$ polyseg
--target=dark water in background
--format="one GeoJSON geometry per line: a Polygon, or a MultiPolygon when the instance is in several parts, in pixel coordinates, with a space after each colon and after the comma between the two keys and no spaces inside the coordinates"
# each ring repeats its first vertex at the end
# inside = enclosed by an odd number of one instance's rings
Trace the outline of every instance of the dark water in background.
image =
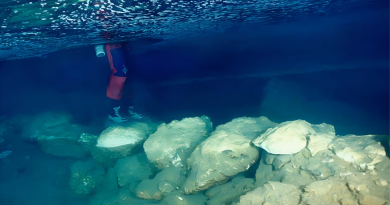
{"type": "MultiPolygon", "coordinates": [[[[389,118],[389,77],[388,64],[389,50],[388,9],[381,9],[373,11],[310,19],[305,22],[284,24],[249,32],[224,34],[214,37],[184,40],[147,51],[140,52],[136,51],[130,56],[132,64],[132,90],[137,106],[156,119],[168,122],[174,119],[204,114],[209,116],[216,125],[227,122],[236,117],[247,116],[254,117],[264,115],[277,122],[289,120],[304,119],[312,123],[324,122],[336,125],[336,130],[343,129],[341,125],[359,124],[356,129],[350,128],[339,134],[355,133],[360,134],[387,134],[389,118]],[[262,104],[275,99],[275,89],[281,94],[271,110],[262,108],[262,104]],[[316,104],[315,108],[308,110],[303,107],[290,105],[298,100],[293,98],[298,98],[305,106],[316,104]],[[372,121],[378,121],[361,131],[357,129],[372,121]],[[272,78],[272,86],[267,86],[272,78]]],[[[55,108],[70,111],[81,123],[88,123],[96,117],[105,117],[108,108],[105,93],[110,73],[107,58],[97,58],[92,47],[69,50],[65,50],[50,54],[46,57],[0,62],[1,93],[0,114],[11,115],[21,113],[37,113],[55,108]]]]}
{"type": "MultiPolygon", "coordinates": [[[[277,25],[248,33],[231,33],[213,37],[185,40],[142,52],[135,52],[129,57],[132,61],[132,88],[136,105],[153,118],[169,123],[171,120],[203,115],[208,115],[215,126],[225,123],[237,117],[246,116],[250,117],[267,116],[271,121],[280,122],[290,120],[303,119],[313,124],[325,122],[335,126],[336,134],[389,134],[389,35],[388,8],[371,12],[363,12],[308,20],[304,22],[277,25]]],[[[16,114],[35,114],[56,109],[68,111],[74,115],[76,122],[83,124],[89,124],[97,120],[103,121],[107,117],[108,103],[105,93],[110,73],[107,58],[97,58],[92,47],[70,50],[65,50],[50,54],[46,57],[0,62],[0,114],[8,116],[16,114]]],[[[10,191],[9,198],[18,197],[18,192],[26,192],[34,189],[35,183],[41,181],[40,187],[46,187],[48,195],[62,199],[70,195],[66,180],[57,182],[50,181],[65,175],[71,161],[46,156],[35,149],[35,145],[26,144],[14,139],[12,148],[13,152],[0,168],[0,180],[7,183],[7,187],[1,186],[0,192],[10,191]],[[24,159],[27,155],[31,157],[30,161],[24,159]],[[7,162],[8,169],[2,169],[7,162]]],[[[36,190],[31,193],[31,200],[39,203],[41,191],[36,190]]],[[[69,199],[68,204],[84,203],[82,199],[73,201],[69,199]]]]}

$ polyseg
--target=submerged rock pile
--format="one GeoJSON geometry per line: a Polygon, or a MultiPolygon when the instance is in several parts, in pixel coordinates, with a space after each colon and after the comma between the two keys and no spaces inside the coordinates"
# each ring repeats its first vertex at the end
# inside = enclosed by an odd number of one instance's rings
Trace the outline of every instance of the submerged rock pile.
{"type": "Polygon", "coordinates": [[[303,120],[290,121],[279,124],[272,122],[267,117],[251,118],[247,117],[237,118],[213,130],[211,121],[207,116],[172,121],[168,124],[163,123],[158,126],[151,121],[135,122],[107,128],[99,136],[83,133],[76,140],[74,135],[80,132],[79,127],[66,133],[60,132],[72,126],[69,120],[63,120],[56,124],[39,123],[39,132],[28,127],[27,131],[35,137],[45,151],[52,141],[54,146],[58,146],[60,140],[65,141],[63,149],[82,149],[83,156],[45,152],[56,156],[77,158],[82,160],[72,165],[70,184],[76,194],[90,195],[90,205],[131,204],[148,204],[189,205],[207,204],[211,205],[234,204],[246,205],[255,204],[287,204],[291,205],[334,204],[384,205],[390,203],[390,160],[378,137],[374,135],[355,136],[357,135],[337,136],[334,127],[328,124],[313,125],[303,120]]]}

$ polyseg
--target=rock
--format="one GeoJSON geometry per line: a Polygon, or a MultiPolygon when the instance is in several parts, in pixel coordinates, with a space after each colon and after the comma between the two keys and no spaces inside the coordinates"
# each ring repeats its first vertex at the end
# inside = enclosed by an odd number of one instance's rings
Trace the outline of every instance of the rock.
{"type": "MultiPolygon", "coordinates": [[[[256,186],[261,187],[269,181],[273,181],[282,182],[287,184],[291,184],[301,189],[314,181],[313,176],[308,173],[304,170],[301,169],[302,164],[308,160],[303,156],[302,151],[294,155],[286,155],[290,157],[291,161],[286,163],[278,170],[273,167],[276,165],[269,165],[265,163],[266,157],[264,157],[270,154],[264,151],[262,153],[262,158],[259,164],[259,166],[256,172],[256,186]]],[[[283,156],[282,154],[278,156],[283,156]]]]}
{"type": "Polygon", "coordinates": [[[206,191],[206,196],[211,199],[207,201],[207,205],[217,205],[230,204],[234,201],[238,201],[239,197],[244,194],[255,189],[254,180],[250,178],[246,178],[243,176],[238,175],[240,176],[238,176],[234,178],[230,182],[217,186],[211,188],[206,191]]]}
{"type": "Polygon", "coordinates": [[[103,192],[114,192],[118,191],[119,188],[118,187],[117,179],[115,174],[115,170],[113,168],[109,168],[106,173],[105,179],[104,180],[102,184],[101,190],[98,191],[103,192]]]}
{"type": "Polygon", "coordinates": [[[177,191],[174,191],[168,195],[163,199],[161,204],[164,205],[198,205],[205,204],[207,199],[207,197],[202,194],[198,193],[200,194],[185,195],[176,190],[177,191]]]}
{"type": "Polygon", "coordinates": [[[277,170],[279,170],[282,166],[291,161],[291,155],[278,155],[273,161],[274,168],[277,170]]]}
{"type": "Polygon", "coordinates": [[[101,165],[106,168],[112,167],[116,162],[119,159],[130,155],[134,153],[136,149],[135,148],[128,150],[127,151],[126,146],[115,148],[108,148],[96,147],[97,141],[99,137],[99,136],[94,135],[86,133],[83,133],[80,137],[78,141],[81,146],[83,147],[86,152],[93,156],[94,160],[101,165]]]}
{"type": "Polygon", "coordinates": [[[95,161],[105,167],[110,167],[114,165],[118,159],[123,158],[129,156],[133,154],[142,148],[142,144],[150,134],[152,134],[156,129],[157,125],[150,121],[145,122],[129,122],[125,124],[122,123],[123,126],[110,127],[103,131],[97,140],[97,144],[91,152],[95,161]]]}
{"type": "MultiPolygon", "coordinates": [[[[347,183],[348,188],[354,196],[355,198],[359,200],[360,204],[368,203],[366,203],[368,198],[373,198],[377,199],[381,201],[390,202],[390,198],[389,191],[387,186],[382,186],[386,184],[385,180],[376,175],[373,175],[360,172],[361,173],[353,174],[349,175],[345,177],[345,179],[347,183]],[[384,184],[380,184],[381,182],[384,184]],[[378,186],[379,183],[380,186],[378,186]]],[[[387,170],[387,175],[389,175],[387,170]]]]}
{"type": "Polygon", "coordinates": [[[265,161],[265,163],[270,165],[271,164],[272,164],[276,156],[277,157],[278,155],[271,154],[266,152],[263,152],[265,157],[264,163],[265,161]]]}
{"type": "Polygon", "coordinates": [[[340,173],[347,169],[343,166],[341,166],[335,161],[333,153],[332,154],[329,150],[325,150],[318,153],[313,157],[305,161],[300,164],[302,170],[303,170],[310,174],[317,180],[323,180],[329,178],[327,177],[333,176],[337,173],[340,173]]]}
{"type": "MultiPolygon", "coordinates": [[[[262,151],[262,155],[260,161],[258,169],[256,171],[256,186],[258,187],[262,186],[272,179],[273,178],[275,173],[273,169],[273,165],[266,162],[266,157],[269,153],[262,151]]],[[[276,179],[278,180],[272,180],[275,181],[280,181],[280,179],[276,179]]],[[[277,156],[276,154],[275,156],[277,156]]]]}
{"type": "Polygon", "coordinates": [[[298,205],[300,201],[300,195],[301,193],[299,189],[293,185],[270,181],[262,187],[259,187],[252,191],[240,197],[240,201],[234,205],[252,205],[256,204],[279,205],[281,204],[286,205],[298,205]]]}
{"type": "Polygon", "coordinates": [[[78,138],[78,142],[84,149],[84,150],[90,153],[94,151],[93,150],[96,146],[98,138],[98,136],[87,133],[82,133],[80,136],[79,140],[78,138]]]}
{"type": "Polygon", "coordinates": [[[63,125],[66,125],[71,124],[72,117],[69,113],[61,112],[45,112],[33,116],[25,115],[21,115],[13,117],[12,121],[19,125],[23,127],[23,132],[22,137],[27,140],[31,140],[36,141],[42,131],[43,131],[63,125]]]}
{"type": "Polygon", "coordinates": [[[262,148],[268,152],[274,154],[293,154],[297,153],[301,150],[306,147],[307,140],[306,137],[311,134],[314,134],[315,132],[311,126],[311,124],[303,120],[298,120],[294,121],[290,121],[282,123],[273,128],[268,129],[267,131],[255,140],[252,142],[257,146],[262,148]]]}
{"type": "MultiPolygon", "coordinates": [[[[256,186],[258,187],[262,186],[272,179],[275,173],[273,169],[273,165],[266,162],[266,157],[269,153],[262,151],[262,155],[260,161],[258,169],[256,171],[256,186]]],[[[280,179],[278,180],[272,180],[275,181],[279,181],[280,179]]],[[[276,154],[275,156],[277,156],[276,154]]]]}
{"type": "Polygon", "coordinates": [[[384,147],[382,147],[380,143],[375,140],[375,135],[355,136],[357,135],[349,135],[342,137],[334,139],[329,146],[330,150],[339,157],[346,161],[351,163],[355,167],[360,168],[363,172],[367,166],[371,166],[376,164],[380,162],[385,158],[386,154],[384,147]]]}
{"type": "Polygon", "coordinates": [[[159,190],[159,186],[156,183],[149,179],[145,179],[138,185],[136,190],[137,196],[138,197],[144,199],[152,200],[156,200],[158,201],[162,199],[163,195],[163,193],[159,190]]]}
{"type": "Polygon", "coordinates": [[[77,158],[81,159],[86,157],[87,153],[84,149],[78,142],[79,138],[82,133],[81,127],[77,125],[65,124],[56,126],[50,127],[49,126],[46,130],[42,130],[37,138],[37,141],[43,151],[47,154],[60,157],[68,157],[77,158]]]}
{"type": "MultiPolygon", "coordinates": [[[[317,153],[315,156],[308,159],[303,156],[303,150],[300,152],[291,156],[291,161],[286,163],[278,169],[279,166],[271,165],[266,164],[265,160],[268,153],[264,151],[256,173],[256,186],[261,186],[270,181],[276,181],[294,185],[301,189],[302,188],[316,180],[323,180],[333,176],[346,176],[354,173],[358,173],[359,171],[348,163],[338,157],[328,150],[324,150],[317,153]]],[[[277,161],[275,157],[274,163],[277,161]]],[[[283,156],[282,154],[277,156],[283,156]]]]}
{"type": "Polygon", "coordinates": [[[154,201],[150,201],[138,199],[130,193],[132,192],[126,188],[119,188],[115,174],[114,168],[109,168],[106,174],[106,176],[101,186],[97,189],[95,194],[90,198],[89,205],[121,205],[138,204],[142,205],[155,204],[154,201]]]}
{"type": "Polygon", "coordinates": [[[382,179],[377,179],[379,180],[375,180],[375,184],[381,187],[387,187],[388,184],[386,180],[382,179]]]}
{"type": "Polygon", "coordinates": [[[115,172],[118,179],[118,182],[119,186],[128,188],[129,186],[130,188],[131,183],[136,181],[140,181],[144,179],[148,179],[152,174],[153,176],[154,170],[155,168],[150,164],[144,152],[143,153],[120,159],[117,161],[114,167],[115,172]]]}
{"type": "Polygon", "coordinates": [[[265,117],[255,118],[248,118],[244,117],[235,119],[232,121],[223,125],[218,126],[211,136],[204,141],[196,148],[187,161],[187,163],[191,171],[187,179],[183,190],[185,194],[193,193],[210,188],[211,187],[223,183],[233,176],[248,169],[259,157],[259,153],[257,149],[251,145],[251,141],[257,136],[268,128],[276,125],[265,117]]]}
{"type": "Polygon", "coordinates": [[[308,143],[307,148],[310,152],[312,156],[314,156],[319,152],[328,149],[328,146],[331,141],[335,138],[335,130],[333,126],[325,123],[321,123],[323,124],[316,125],[312,125],[312,127],[315,132],[309,136],[309,140],[308,143]]]}
{"type": "Polygon", "coordinates": [[[305,149],[304,156],[308,158],[323,150],[326,150],[329,144],[335,136],[335,131],[333,126],[324,123],[317,125],[312,125],[306,121],[300,120],[292,121],[281,123],[277,127],[270,129],[265,133],[252,142],[257,146],[261,147],[270,153],[275,154],[293,154],[298,152],[303,149],[305,149]],[[309,141],[306,143],[307,139],[309,141]]]}
{"type": "Polygon", "coordinates": [[[309,159],[312,155],[308,149],[307,147],[301,150],[302,154],[305,158],[309,159]]]}
{"type": "Polygon", "coordinates": [[[19,123],[23,127],[23,131],[22,138],[25,140],[38,142],[42,150],[47,154],[60,157],[68,157],[81,159],[86,157],[87,152],[83,148],[78,142],[79,137],[85,128],[75,124],[71,123],[72,116],[68,113],[56,112],[47,112],[32,116],[24,116],[16,117],[12,120],[19,123]]]}
{"type": "Polygon", "coordinates": [[[301,205],[309,205],[313,204],[320,205],[336,205],[343,204],[358,205],[357,201],[347,188],[346,182],[338,178],[333,178],[335,179],[330,179],[318,181],[312,183],[305,188],[305,192],[302,194],[302,198],[301,205]]]}
{"type": "Polygon", "coordinates": [[[192,152],[200,142],[207,138],[212,129],[212,124],[207,116],[202,116],[201,118],[197,117],[191,118],[185,118],[180,121],[175,120],[168,124],[163,123],[158,127],[157,131],[148,138],[144,144],[144,149],[149,160],[155,164],[160,170],[168,166],[183,166],[183,165],[192,152]]]}
{"type": "MultiPolygon", "coordinates": [[[[386,158],[377,164],[375,166],[375,170],[377,173],[377,177],[387,181],[387,182],[390,182],[390,176],[389,172],[390,168],[390,159],[386,157],[386,158]]],[[[387,184],[390,185],[389,183],[387,184]]]]}
{"type": "Polygon", "coordinates": [[[87,157],[87,152],[83,148],[78,142],[79,137],[86,128],[72,123],[71,122],[72,117],[69,113],[55,112],[47,112],[32,116],[22,116],[14,117],[13,121],[17,123],[23,127],[23,131],[22,138],[27,141],[34,141],[38,143],[43,151],[47,154],[60,157],[68,157],[81,159],[87,157]]]}
{"type": "Polygon", "coordinates": [[[371,195],[365,195],[363,199],[360,202],[361,205],[383,205],[387,202],[390,202],[388,201],[371,195]]]}
{"type": "Polygon", "coordinates": [[[184,168],[176,167],[167,167],[160,172],[152,179],[145,179],[137,186],[136,193],[139,198],[146,199],[161,200],[163,196],[168,194],[179,187],[183,183],[185,178],[182,174],[184,168]]]}
{"type": "Polygon", "coordinates": [[[144,141],[151,134],[155,131],[155,125],[151,123],[151,124],[140,122],[134,122],[125,126],[116,126],[110,127],[103,131],[99,137],[97,141],[97,147],[108,148],[112,148],[124,146],[132,146],[134,147],[144,141]]]}
{"type": "Polygon", "coordinates": [[[71,171],[70,186],[75,193],[77,194],[81,194],[83,195],[91,193],[94,189],[102,183],[105,176],[105,172],[103,168],[92,160],[87,160],[89,161],[79,161],[74,163],[71,167],[71,171]]]}

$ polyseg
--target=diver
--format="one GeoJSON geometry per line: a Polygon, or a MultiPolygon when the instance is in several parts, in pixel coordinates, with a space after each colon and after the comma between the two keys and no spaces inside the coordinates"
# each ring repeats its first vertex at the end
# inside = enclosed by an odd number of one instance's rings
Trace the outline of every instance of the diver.
{"type": "Polygon", "coordinates": [[[106,95],[110,101],[109,120],[116,122],[124,122],[128,120],[127,118],[140,119],[146,118],[146,116],[142,114],[135,112],[134,107],[132,103],[131,95],[127,95],[123,98],[124,85],[128,75],[128,59],[127,57],[129,50],[128,44],[126,43],[120,43],[114,44],[108,43],[104,46],[105,45],[99,45],[95,46],[95,49],[97,57],[104,57],[106,52],[109,62],[110,68],[112,72],[109,83],[107,88],[106,95]],[[122,116],[121,106],[124,105],[126,110],[122,116]]]}

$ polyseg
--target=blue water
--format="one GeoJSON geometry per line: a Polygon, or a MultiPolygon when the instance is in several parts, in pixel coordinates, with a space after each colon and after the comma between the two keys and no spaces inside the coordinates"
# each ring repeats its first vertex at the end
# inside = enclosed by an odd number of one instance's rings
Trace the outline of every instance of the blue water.
{"type": "MultiPolygon", "coordinates": [[[[209,116],[215,127],[228,122],[237,117],[253,117],[266,116],[272,121],[279,123],[290,120],[302,119],[314,124],[326,123],[334,125],[337,135],[354,134],[358,135],[373,134],[389,136],[389,7],[346,12],[329,16],[316,16],[294,22],[282,23],[249,31],[241,31],[184,39],[175,42],[163,43],[156,47],[135,50],[128,57],[132,62],[130,83],[127,88],[132,89],[135,106],[156,120],[167,123],[184,118],[204,115],[209,116]]],[[[91,127],[98,130],[105,125],[109,105],[105,93],[110,74],[107,58],[96,58],[93,45],[86,47],[52,52],[43,58],[34,58],[0,61],[0,114],[6,120],[21,114],[33,115],[48,111],[59,110],[68,112],[73,115],[75,123],[91,127]]],[[[76,196],[69,189],[69,167],[75,160],[58,158],[42,153],[36,144],[18,138],[20,134],[15,133],[0,137],[6,140],[0,144],[0,153],[7,150],[13,150],[10,155],[0,160],[0,204],[14,205],[35,204],[87,204],[88,198],[76,196]]]]}

